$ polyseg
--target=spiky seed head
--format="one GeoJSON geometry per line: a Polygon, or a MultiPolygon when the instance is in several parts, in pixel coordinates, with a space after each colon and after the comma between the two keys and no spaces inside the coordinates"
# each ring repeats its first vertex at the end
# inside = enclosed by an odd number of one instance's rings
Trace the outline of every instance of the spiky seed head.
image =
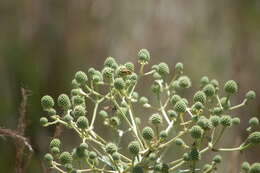
{"type": "Polygon", "coordinates": [[[70,153],[65,151],[66,152],[62,152],[60,155],[59,159],[62,165],[64,165],[68,163],[71,163],[73,159],[71,154],[70,153]]]}
{"type": "Polygon", "coordinates": [[[229,94],[233,94],[237,92],[238,91],[238,87],[237,83],[233,80],[230,80],[226,82],[224,86],[225,93],[226,92],[229,94]]]}
{"type": "Polygon", "coordinates": [[[260,163],[255,163],[253,164],[252,164],[250,169],[249,172],[250,173],[260,173],[260,163]]]}
{"type": "Polygon", "coordinates": [[[239,117],[236,117],[232,118],[232,124],[237,125],[241,124],[240,123],[240,118],[239,117]]]}
{"type": "Polygon", "coordinates": [[[200,80],[200,84],[202,88],[203,87],[207,85],[208,83],[209,85],[209,81],[210,82],[208,77],[207,76],[203,76],[200,80]]]}
{"type": "Polygon", "coordinates": [[[151,124],[156,125],[156,126],[161,124],[163,120],[162,121],[162,116],[159,114],[154,114],[150,116],[149,121],[151,124]]]}
{"type": "Polygon", "coordinates": [[[158,65],[158,73],[162,76],[164,76],[170,73],[170,71],[168,65],[164,62],[160,63],[158,65]]]}
{"type": "Polygon", "coordinates": [[[212,96],[215,94],[215,87],[211,84],[207,84],[207,85],[203,87],[203,91],[207,97],[211,97],[212,96]]]}
{"type": "Polygon", "coordinates": [[[211,122],[214,127],[217,127],[219,125],[220,121],[220,117],[215,115],[213,116],[211,116],[210,119],[211,122]]]}
{"type": "Polygon", "coordinates": [[[204,132],[204,131],[200,126],[196,125],[194,126],[189,130],[190,134],[194,139],[198,139],[201,138],[204,132]]]}
{"type": "Polygon", "coordinates": [[[117,90],[121,90],[124,89],[125,85],[125,81],[121,78],[116,78],[114,82],[114,86],[117,90]]]}
{"type": "Polygon", "coordinates": [[[144,173],[144,171],[142,167],[138,165],[136,166],[134,166],[132,170],[132,173],[144,173]]]}
{"type": "Polygon", "coordinates": [[[66,110],[70,108],[71,107],[71,103],[69,98],[66,94],[62,94],[58,97],[57,104],[58,102],[58,106],[59,106],[66,110]]]}
{"type": "Polygon", "coordinates": [[[178,95],[176,94],[172,96],[170,100],[170,102],[173,106],[174,105],[180,100],[181,100],[181,97],[178,95]]]}
{"type": "Polygon", "coordinates": [[[48,119],[45,117],[41,117],[40,120],[40,124],[43,126],[47,124],[48,123],[48,119]]]}
{"type": "Polygon", "coordinates": [[[50,148],[55,147],[60,148],[61,144],[61,143],[60,139],[56,138],[52,139],[52,141],[50,143],[50,148]]]}
{"type": "Polygon", "coordinates": [[[138,56],[139,62],[144,63],[148,63],[146,62],[150,61],[150,54],[148,50],[146,49],[142,49],[138,52],[138,56]]]}
{"type": "Polygon", "coordinates": [[[193,101],[196,102],[201,102],[203,105],[206,101],[206,94],[202,91],[198,91],[194,94],[193,101]]]}
{"type": "Polygon", "coordinates": [[[193,147],[189,153],[189,159],[193,161],[197,161],[201,159],[201,155],[199,151],[197,150],[199,149],[194,148],[193,147]]]}
{"type": "Polygon", "coordinates": [[[84,129],[88,128],[89,124],[88,120],[85,116],[81,116],[77,119],[76,123],[78,127],[78,128],[83,129],[84,129]]]}
{"type": "Polygon", "coordinates": [[[252,117],[251,119],[250,117],[249,124],[251,127],[255,127],[259,125],[259,121],[257,117],[252,117]]]}
{"type": "Polygon", "coordinates": [[[246,172],[249,171],[250,167],[250,164],[249,163],[245,161],[245,162],[242,163],[241,168],[243,170],[246,172]]]}
{"type": "Polygon", "coordinates": [[[138,155],[140,150],[140,145],[138,141],[133,141],[129,143],[128,148],[129,152],[133,155],[138,155]]]}
{"type": "Polygon", "coordinates": [[[182,100],[180,100],[175,104],[174,109],[175,111],[179,113],[183,113],[187,111],[186,110],[187,107],[184,101],[182,100]]]}
{"type": "Polygon", "coordinates": [[[117,144],[112,143],[108,143],[105,147],[105,151],[109,154],[112,154],[118,151],[116,150],[118,149],[116,145],[117,144]]]}
{"type": "Polygon", "coordinates": [[[77,83],[82,84],[82,85],[86,83],[88,79],[87,74],[86,76],[85,72],[81,71],[78,71],[77,73],[76,71],[75,78],[77,82],[77,83]]]}
{"type": "Polygon", "coordinates": [[[181,76],[180,78],[179,76],[178,82],[180,87],[185,88],[190,88],[191,86],[191,82],[189,77],[187,76],[181,76]]]}
{"type": "Polygon", "coordinates": [[[176,111],[172,110],[168,110],[167,113],[170,118],[176,118],[178,114],[177,115],[176,111]]]}
{"type": "Polygon", "coordinates": [[[148,141],[151,141],[154,137],[154,132],[152,128],[150,127],[145,127],[144,129],[143,127],[142,134],[143,138],[148,141]]]}
{"type": "Polygon", "coordinates": [[[232,118],[228,115],[224,115],[220,118],[220,122],[222,126],[226,127],[230,127],[232,124],[232,118]]]}
{"type": "Polygon", "coordinates": [[[248,142],[250,142],[252,144],[256,145],[260,143],[260,132],[255,132],[251,133],[248,137],[248,142]]]}
{"type": "Polygon", "coordinates": [[[44,110],[52,108],[54,105],[54,101],[52,97],[48,95],[46,95],[42,97],[41,100],[41,105],[44,110]]]}
{"type": "Polygon", "coordinates": [[[221,163],[222,159],[223,158],[219,155],[215,155],[213,158],[213,161],[216,163],[221,163]]]}
{"type": "Polygon", "coordinates": [[[178,62],[175,66],[175,70],[180,73],[181,72],[183,71],[184,67],[182,63],[180,62],[178,62]]]}
{"type": "Polygon", "coordinates": [[[256,95],[255,91],[251,90],[247,92],[245,96],[246,99],[248,100],[252,100],[256,98],[256,95]]]}

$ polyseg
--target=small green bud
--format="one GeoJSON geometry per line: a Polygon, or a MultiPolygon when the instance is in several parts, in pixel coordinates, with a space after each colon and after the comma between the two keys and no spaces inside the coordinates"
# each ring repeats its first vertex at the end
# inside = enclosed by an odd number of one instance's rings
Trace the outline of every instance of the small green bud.
{"type": "Polygon", "coordinates": [[[187,107],[184,101],[182,100],[181,100],[177,102],[174,107],[174,110],[179,113],[183,113],[187,111],[186,110],[187,107]]]}
{"type": "Polygon", "coordinates": [[[103,117],[103,118],[107,118],[108,117],[108,113],[104,110],[101,110],[99,113],[99,115],[103,117]]]}
{"type": "Polygon", "coordinates": [[[190,152],[189,153],[189,159],[193,161],[197,161],[200,160],[201,156],[199,151],[195,148],[192,148],[190,152]]]}
{"type": "Polygon", "coordinates": [[[59,106],[66,110],[70,108],[71,107],[71,103],[69,98],[66,94],[62,94],[58,97],[57,104],[58,102],[58,106],[59,106]]]}
{"type": "Polygon", "coordinates": [[[214,127],[217,127],[219,125],[220,121],[220,117],[215,115],[213,116],[211,116],[210,119],[211,122],[214,127]]]}
{"type": "Polygon", "coordinates": [[[72,102],[74,106],[79,105],[81,105],[85,103],[85,101],[84,97],[83,97],[79,95],[75,96],[72,97],[72,102]]]}
{"type": "Polygon", "coordinates": [[[154,132],[152,128],[150,127],[145,127],[142,131],[142,135],[145,140],[150,141],[154,138],[154,132]]]}
{"type": "Polygon", "coordinates": [[[232,118],[228,115],[223,115],[220,119],[221,126],[222,125],[225,127],[230,127],[232,124],[232,118]]]}
{"type": "Polygon", "coordinates": [[[112,154],[118,151],[116,150],[118,149],[116,145],[113,143],[109,143],[105,146],[105,150],[108,154],[112,154]]]}
{"type": "Polygon", "coordinates": [[[254,132],[249,135],[248,140],[250,143],[255,145],[260,143],[260,132],[254,132]]]}
{"type": "Polygon", "coordinates": [[[145,96],[141,97],[140,96],[139,102],[143,105],[148,103],[148,101],[147,97],[143,97],[145,96]]]}
{"type": "Polygon", "coordinates": [[[133,141],[129,143],[128,148],[129,152],[133,155],[138,155],[140,150],[140,145],[138,141],[133,141]]]}
{"type": "Polygon", "coordinates": [[[69,152],[63,152],[62,154],[61,152],[59,159],[62,165],[64,165],[68,163],[71,163],[73,159],[72,156],[69,152]]]}
{"type": "Polygon", "coordinates": [[[253,117],[249,120],[249,124],[251,127],[255,127],[259,125],[259,121],[257,117],[253,117]]]}
{"type": "Polygon", "coordinates": [[[73,117],[72,116],[67,114],[67,115],[64,116],[63,119],[65,122],[70,123],[73,121],[73,117]]]}
{"type": "Polygon", "coordinates": [[[114,152],[112,155],[112,159],[115,161],[119,161],[121,158],[120,154],[118,152],[114,152]]]}
{"type": "Polygon", "coordinates": [[[56,115],[56,110],[53,108],[48,109],[46,111],[48,116],[51,116],[56,115]]]}
{"type": "Polygon", "coordinates": [[[203,91],[199,91],[195,93],[193,99],[194,102],[201,102],[203,105],[206,101],[206,95],[203,91]]]}
{"type": "Polygon", "coordinates": [[[170,118],[175,118],[179,115],[173,110],[168,110],[167,113],[170,118]]]}
{"type": "Polygon", "coordinates": [[[190,160],[189,155],[189,153],[184,153],[183,156],[182,156],[184,161],[189,161],[190,160]]]}
{"type": "Polygon", "coordinates": [[[104,66],[109,67],[113,69],[115,69],[119,66],[118,65],[113,57],[107,57],[104,63],[104,66]]]}
{"type": "Polygon", "coordinates": [[[175,94],[175,95],[172,96],[170,100],[170,102],[173,106],[174,105],[180,100],[181,100],[181,97],[180,96],[175,94]]]}
{"type": "Polygon", "coordinates": [[[41,105],[44,110],[52,108],[54,105],[54,101],[52,97],[48,95],[46,95],[42,97],[41,100],[41,105]]]}
{"type": "Polygon", "coordinates": [[[250,164],[247,162],[243,162],[241,166],[241,169],[245,171],[246,172],[248,172],[250,168],[250,164]]]}
{"type": "Polygon", "coordinates": [[[222,159],[223,158],[219,155],[215,155],[213,158],[213,161],[216,163],[221,163],[222,159]]]}
{"type": "Polygon", "coordinates": [[[245,96],[246,99],[249,100],[254,100],[256,98],[256,94],[255,91],[251,91],[253,90],[249,91],[248,91],[245,96]]]}
{"type": "Polygon", "coordinates": [[[185,143],[181,138],[177,138],[175,141],[175,144],[179,146],[183,146],[185,143]]]}
{"type": "Polygon", "coordinates": [[[153,78],[156,79],[161,79],[162,77],[158,72],[154,72],[153,74],[153,78]]]}
{"type": "Polygon", "coordinates": [[[180,62],[178,62],[175,66],[175,70],[180,73],[181,72],[182,72],[184,68],[182,63],[180,62]]]}
{"type": "Polygon", "coordinates": [[[168,65],[166,63],[162,62],[163,63],[158,64],[158,73],[162,76],[164,76],[170,73],[170,71],[168,65]]]}
{"type": "Polygon", "coordinates": [[[75,75],[75,80],[76,78],[77,83],[82,84],[82,85],[86,83],[88,79],[87,75],[82,71],[78,71],[75,75]]]}
{"type": "Polygon", "coordinates": [[[159,135],[160,139],[165,140],[168,136],[168,134],[166,130],[162,130],[159,135]]]}
{"type": "Polygon", "coordinates": [[[253,164],[252,164],[250,169],[249,172],[250,173],[260,173],[260,163],[255,163],[253,164]]]}
{"type": "Polygon", "coordinates": [[[197,102],[193,105],[193,109],[200,110],[202,110],[204,107],[202,103],[201,102],[197,102]]]}
{"type": "Polygon", "coordinates": [[[146,62],[150,61],[150,54],[147,49],[141,49],[138,53],[138,57],[140,62],[143,63],[148,63],[146,62]]]}
{"type": "Polygon", "coordinates": [[[158,125],[162,123],[163,120],[161,115],[159,114],[155,114],[151,115],[151,117],[149,118],[149,122],[154,125],[158,125]]]}
{"type": "Polygon", "coordinates": [[[219,86],[219,82],[215,79],[213,79],[209,82],[216,88],[220,87],[219,86]]]}
{"type": "Polygon", "coordinates": [[[197,126],[198,125],[204,130],[208,130],[212,128],[211,120],[210,122],[206,117],[202,116],[201,116],[197,122],[197,126]]]}
{"type": "Polygon", "coordinates": [[[221,104],[224,109],[228,109],[231,105],[230,100],[227,101],[227,97],[222,97],[220,100],[221,104]]]}
{"type": "Polygon", "coordinates": [[[50,148],[51,148],[55,147],[60,148],[61,144],[60,140],[57,138],[56,138],[52,139],[52,141],[50,143],[50,148]]]}
{"type": "Polygon", "coordinates": [[[52,152],[55,156],[56,155],[60,153],[60,149],[57,147],[52,147],[51,150],[51,154],[52,152]]]}
{"type": "Polygon", "coordinates": [[[86,115],[86,111],[85,107],[84,107],[80,105],[79,105],[74,108],[73,113],[74,117],[79,118],[77,117],[85,116],[86,115]]]}
{"type": "Polygon", "coordinates": [[[144,173],[144,171],[142,167],[138,165],[136,166],[134,166],[132,170],[132,173],[144,173]]]}
{"type": "Polygon", "coordinates": [[[110,118],[109,121],[110,125],[114,126],[115,127],[119,126],[121,122],[119,118],[116,116],[114,116],[110,118]]]}
{"type": "Polygon", "coordinates": [[[212,110],[213,115],[221,115],[223,113],[223,109],[222,111],[221,107],[217,107],[213,108],[213,112],[212,110]]]}
{"type": "Polygon", "coordinates": [[[170,86],[170,89],[177,90],[180,88],[179,83],[178,81],[174,81],[170,84],[169,88],[170,86]]]}
{"type": "Polygon", "coordinates": [[[208,83],[209,85],[209,81],[210,82],[208,77],[207,76],[203,76],[200,80],[201,87],[203,87],[207,85],[208,83]]]}
{"type": "Polygon", "coordinates": [[[77,119],[76,123],[78,127],[78,128],[83,129],[84,129],[88,128],[89,124],[88,120],[85,116],[81,116],[77,119]]]}
{"type": "Polygon", "coordinates": [[[204,132],[202,128],[200,126],[196,125],[194,126],[189,130],[190,134],[194,139],[198,139],[201,138],[204,132]]]}
{"type": "Polygon", "coordinates": [[[208,84],[203,88],[203,92],[207,95],[205,96],[210,97],[214,95],[215,93],[215,89],[213,85],[212,84],[208,84]]]}
{"type": "Polygon", "coordinates": [[[114,86],[117,90],[121,90],[125,88],[125,83],[123,79],[121,78],[116,78],[114,82],[114,86]]]}
{"type": "Polygon", "coordinates": [[[238,87],[237,83],[233,80],[230,80],[226,82],[224,86],[225,93],[226,92],[229,94],[233,94],[237,92],[238,91],[238,87]]]}
{"type": "Polygon", "coordinates": [[[124,66],[129,70],[132,71],[134,71],[135,67],[133,63],[131,62],[127,62],[127,64],[126,62],[124,66]]]}
{"type": "Polygon", "coordinates": [[[178,82],[180,87],[185,88],[190,88],[191,86],[191,82],[189,77],[187,76],[181,76],[180,78],[179,76],[178,82]]]}
{"type": "Polygon", "coordinates": [[[43,126],[47,124],[48,123],[48,119],[45,117],[41,117],[40,120],[40,124],[43,126]]]}
{"type": "Polygon", "coordinates": [[[73,79],[71,82],[71,84],[72,88],[76,89],[80,87],[80,84],[75,80],[77,79],[73,79]]]}
{"type": "Polygon", "coordinates": [[[232,118],[232,124],[237,125],[241,124],[240,123],[240,118],[236,117],[232,118]]]}
{"type": "Polygon", "coordinates": [[[112,79],[112,78],[114,74],[114,69],[113,69],[109,67],[106,67],[102,70],[102,74],[105,78],[112,79]]]}
{"type": "Polygon", "coordinates": [[[89,156],[88,154],[90,160],[95,160],[93,159],[97,158],[97,153],[93,151],[89,152],[89,156]]]}
{"type": "Polygon", "coordinates": [[[52,164],[51,163],[53,160],[53,156],[49,153],[48,153],[44,155],[44,159],[48,164],[52,164]]]}

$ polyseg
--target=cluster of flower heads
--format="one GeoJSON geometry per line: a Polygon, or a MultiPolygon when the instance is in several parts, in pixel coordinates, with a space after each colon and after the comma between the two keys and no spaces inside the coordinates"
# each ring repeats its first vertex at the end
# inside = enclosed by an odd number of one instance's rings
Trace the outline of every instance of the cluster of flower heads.
{"type": "MultiPolygon", "coordinates": [[[[242,151],[253,145],[260,144],[260,133],[255,130],[259,123],[256,117],[251,117],[247,130],[248,136],[241,145],[231,148],[221,148],[219,144],[224,133],[231,127],[240,123],[240,118],[232,116],[232,110],[245,106],[256,97],[255,91],[248,91],[240,104],[232,105],[232,96],[238,92],[238,84],[233,80],[227,81],[222,88],[216,79],[210,80],[207,76],[201,77],[199,90],[195,92],[191,101],[183,97],[182,91],[191,87],[191,79],[184,74],[184,68],[182,63],[177,63],[173,69],[171,76],[169,66],[164,62],[154,65],[148,71],[146,67],[150,60],[150,54],[146,49],[142,49],[137,53],[139,67],[137,71],[133,62],[127,62],[119,65],[113,57],[108,57],[104,63],[104,68],[100,71],[90,67],[87,73],[79,70],[72,81],[72,89],[70,95],[62,94],[58,97],[56,103],[59,108],[59,113],[56,112],[54,99],[47,95],[42,97],[41,102],[43,110],[47,112],[47,116],[40,118],[40,123],[45,126],[61,124],[75,131],[82,141],[71,151],[63,151],[60,139],[54,138],[50,143],[49,152],[44,157],[48,166],[62,173],[100,172],[119,173],[126,173],[131,172],[135,173],[156,172],[160,173],[177,172],[200,172],[205,173],[216,172],[222,160],[221,152],[242,151]],[[144,78],[150,76],[153,80],[151,86],[152,93],[149,97],[155,96],[156,104],[152,105],[147,96],[140,96],[135,87],[144,78]],[[102,117],[103,124],[116,133],[119,139],[110,139],[98,134],[94,127],[101,124],[96,122],[98,116],[102,117]],[[125,135],[129,135],[128,153],[123,152],[120,140],[125,135]],[[215,152],[216,154],[209,163],[202,165],[203,155],[208,152],[215,152]],[[149,115],[142,110],[142,118],[137,116],[135,108],[141,105],[144,110],[150,110],[153,114],[149,115]],[[166,154],[168,150],[174,148],[183,152],[183,154],[170,157],[166,154]],[[86,100],[94,103],[93,110],[86,111],[86,100]],[[149,124],[140,122],[147,119],[149,124]]],[[[260,173],[260,163],[255,163],[251,165],[247,162],[243,162],[241,169],[246,173],[260,173]]]]}

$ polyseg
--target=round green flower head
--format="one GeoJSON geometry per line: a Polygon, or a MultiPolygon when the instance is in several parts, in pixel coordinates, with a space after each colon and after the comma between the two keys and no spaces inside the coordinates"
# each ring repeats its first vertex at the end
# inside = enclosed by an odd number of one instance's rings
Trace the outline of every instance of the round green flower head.
{"type": "Polygon", "coordinates": [[[209,81],[210,82],[208,77],[207,76],[203,76],[200,80],[201,87],[203,87],[207,85],[208,83],[209,85],[209,81]]]}
{"type": "Polygon", "coordinates": [[[243,162],[241,166],[241,169],[245,171],[245,172],[249,171],[250,167],[250,164],[247,162],[243,162]]]}
{"type": "Polygon", "coordinates": [[[182,100],[181,100],[177,102],[174,107],[174,110],[179,113],[183,113],[187,111],[186,110],[187,107],[184,101],[182,100]]]}
{"type": "Polygon", "coordinates": [[[162,76],[164,76],[170,73],[170,71],[168,65],[166,63],[162,62],[163,63],[158,64],[158,73],[162,76]]]}
{"type": "Polygon", "coordinates": [[[172,110],[168,110],[167,113],[170,118],[175,118],[179,115],[175,112],[177,111],[172,110]]]}
{"type": "Polygon", "coordinates": [[[182,72],[184,68],[182,63],[180,62],[178,62],[175,66],[175,70],[178,72],[182,72]]]}
{"type": "Polygon", "coordinates": [[[52,108],[54,105],[54,101],[52,97],[48,95],[46,95],[42,97],[41,100],[41,105],[44,110],[52,108]]]}
{"type": "Polygon", "coordinates": [[[77,95],[78,96],[73,96],[72,98],[72,102],[74,106],[78,105],[82,105],[86,102],[85,101],[84,97],[77,95]]]}
{"type": "Polygon", "coordinates": [[[94,159],[97,157],[97,153],[93,151],[89,152],[89,153],[88,157],[89,155],[89,159],[93,160],[94,159]]]}
{"type": "Polygon", "coordinates": [[[259,121],[257,117],[253,117],[249,120],[249,124],[251,127],[255,127],[259,125],[259,121]]]}
{"type": "Polygon", "coordinates": [[[215,107],[215,109],[214,107],[212,111],[213,115],[220,115],[224,112],[223,111],[221,107],[215,107]]]}
{"type": "Polygon", "coordinates": [[[232,118],[232,124],[237,125],[241,124],[240,123],[240,118],[236,117],[232,118]]]}
{"type": "Polygon", "coordinates": [[[62,165],[63,164],[64,165],[72,162],[73,159],[71,154],[68,152],[63,152],[62,154],[61,152],[59,159],[62,165]]]}
{"type": "Polygon", "coordinates": [[[119,161],[121,157],[119,153],[115,152],[112,154],[113,161],[114,160],[115,161],[119,161]]]}
{"type": "Polygon", "coordinates": [[[260,163],[253,163],[255,164],[251,165],[251,167],[249,171],[249,173],[260,173],[260,163]]]}
{"type": "Polygon", "coordinates": [[[202,129],[207,130],[211,129],[212,127],[211,121],[204,116],[201,116],[197,122],[197,126],[198,124],[202,129]]]}
{"type": "Polygon", "coordinates": [[[202,91],[198,91],[194,94],[193,101],[196,102],[201,102],[203,105],[206,101],[206,94],[202,91]]]}
{"type": "Polygon", "coordinates": [[[248,142],[250,142],[250,143],[255,145],[260,143],[260,132],[254,132],[250,134],[248,138],[248,142]]]}
{"type": "Polygon", "coordinates": [[[143,63],[148,63],[146,62],[150,61],[150,54],[147,49],[141,49],[138,53],[138,57],[140,62],[143,63]]]}
{"type": "Polygon", "coordinates": [[[118,149],[116,145],[113,143],[109,143],[105,146],[105,150],[108,154],[112,154],[118,151],[116,150],[118,149]]]}
{"type": "Polygon", "coordinates": [[[196,102],[193,106],[192,108],[198,110],[200,110],[204,108],[204,105],[200,102],[196,102]]]}
{"type": "Polygon", "coordinates": [[[102,71],[102,75],[106,78],[111,79],[113,77],[114,73],[114,69],[113,69],[109,67],[105,67],[102,71]]]}
{"type": "Polygon", "coordinates": [[[48,119],[45,117],[41,117],[40,120],[40,124],[43,126],[47,124],[48,123],[48,119]]]}
{"type": "Polygon", "coordinates": [[[89,124],[88,120],[85,116],[81,116],[77,119],[76,123],[77,125],[80,129],[84,129],[88,128],[89,124]]]}
{"type": "Polygon", "coordinates": [[[52,147],[51,150],[51,154],[52,152],[55,156],[56,155],[60,153],[60,149],[57,147],[52,147]]]}
{"type": "Polygon", "coordinates": [[[181,97],[178,95],[176,94],[172,96],[170,100],[170,102],[173,106],[174,105],[180,100],[181,100],[181,97]]]}
{"type": "Polygon", "coordinates": [[[248,100],[252,100],[256,98],[256,94],[255,91],[251,91],[253,90],[249,91],[248,91],[245,96],[246,99],[248,100]]]}
{"type": "Polygon", "coordinates": [[[56,114],[56,110],[53,108],[49,108],[51,109],[47,109],[46,111],[49,116],[57,115],[56,114]]]}
{"type": "Polygon", "coordinates": [[[87,75],[82,71],[78,71],[77,73],[76,71],[75,78],[77,82],[77,83],[82,84],[82,85],[86,83],[88,79],[87,75]]]}
{"type": "Polygon", "coordinates": [[[226,82],[224,86],[224,90],[229,94],[233,94],[237,92],[238,91],[238,87],[237,83],[233,80],[230,80],[226,82]]]}
{"type": "Polygon", "coordinates": [[[138,165],[136,166],[134,166],[132,170],[132,173],[144,173],[144,171],[142,167],[138,165]]]}
{"type": "Polygon", "coordinates": [[[124,89],[125,85],[125,81],[121,78],[116,78],[114,82],[114,86],[117,90],[121,90],[124,89]]]}
{"type": "Polygon", "coordinates": [[[230,127],[232,124],[232,118],[228,115],[223,115],[220,119],[220,121],[221,125],[222,125],[226,127],[230,127]]]}
{"type": "Polygon", "coordinates": [[[53,156],[49,153],[48,153],[44,155],[44,159],[48,164],[52,164],[51,163],[53,160],[53,156]]]}
{"type": "Polygon", "coordinates": [[[60,140],[57,138],[56,138],[52,139],[52,141],[50,143],[50,148],[55,147],[60,148],[61,144],[60,140]]]}
{"type": "Polygon", "coordinates": [[[191,87],[191,82],[189,77],[187,76],[181,76],[180,78],[179,76],[178,82],[180,87],[185,88],[187,88],[191,87]]]}
{"type": "Polygon", "coordinates": [[[127,62],[127,64],[126,62],[124,66],[129,70],[132,71],[134,71],[135,67],[133,63],[131,62],[127,62]]]}
{"type": "Polygon", "coordinates": [[[210,97],[214,95],[215,93],[215,88],[212,84],[208,84],[203,88],[203,92],[207,95],[205,96],[210,97]]]}
{"type": "Polygon", "coordinates": [[[198,139],[201,138],[204,132],[204,131],[200,126],[196,125],[194,126],[189,130],[190,134],[194,139],[198,139]]]}
{"type": "Polygon", "coordinates": [[[154,125],[158,125],[162,123],[163,120],[161,115],[159,114],[154,114],[150,116],[149,121],[150,123],[154,125]]]}
{"type": "Polygon", "coordinates": [[[189,159],[193,161],[197,161],[200,160],[201,156],[199,151],[195,148],[192,148],[190,152],[189,153],[189,159]]]}
{"type": "Polygon", "coordinates": [[[213,126],[216,127],[219,125],[220,121],[220,117],[215,115],[211,117],[210,116],[210,120],[213,126]]]}
{"type": "Polygon", "coordinates": [[[166,130],[162,130],[159,135],[160,139],[165,140],[168,136],[168,134],[166,130]]]}
{"type": "Polygon", "coordinates": [[[133,155],[138,155],[140,150],[140,145],[138,141],[133,141],[129,143],[128,148],[129,152],[133,155]]]}
{"type": "Polygon", "coordinates": [[[115,69],[119,66],[118,65],[113,57],[107,57],[104,63],[104,66],[109,67],[113,69],[115,69]]]}
{"type": "Polygon", "coordinates": [[[154,132],[152,128],[150,127],[145,127],[142,131],[142,135],[145,140],[150,141],[154,138],[154,132]]]}
{"type": "Polygon", "coordinates": [[[65,94],[61,94],[58,98],[58,102],[57,100],[58,106],[59,106],[66,110],[67,108],[68,110],[71,106],[71,103],[69,97],[65,94]]]}
{"type": "Polygon", "coordinates": [[[213,158],[213,161],[216,163],[221,163],[222,159],[223,158],[219,155],[215,155],[213,158]]]}
{"type": "Polygon", "coordinates": [[[85,107],[78,105],[80,106],[76,106],[73,111],[73,113],[74,117],[79,118],[77,117],[84,116],[85,116],[86,112],[85,107]]]}

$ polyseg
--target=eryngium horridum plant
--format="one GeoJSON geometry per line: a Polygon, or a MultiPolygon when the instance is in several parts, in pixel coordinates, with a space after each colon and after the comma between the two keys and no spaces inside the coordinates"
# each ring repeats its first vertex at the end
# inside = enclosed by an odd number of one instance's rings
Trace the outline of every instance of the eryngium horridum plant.
{"type": "MultiPolygon", "coordinates": [[[[223,134],[233,126],[240,124],[240,118],[232,116],[232,111],[246,105],[257,96],[254,91],[248,91],[242,103],[236,105],[232,105],[232,96],[238,92],[238,84],[233,80],[227,81],[222,88],[217,80],[203,76],[200,81],[200,88],[194,93],[192,101],[182,97],[181,91],[191,87],[191,79],[184,74],[183,63],[177,63],[174,69],[174,76],[169,76],[170,70],[167,64],[163,62],[152,66],[149,71],[144,68],[150,60],[150,53],[145,49],[138,51],[138,61],[141,68],[136,72],[134,64],[130,62],[123,64],[118,64],[114,58],[108,57],[104,63],[104,68],[100,71],[90,67],[87,73],[79,70],[72,81],[72,89],[70,94],[61,94],[57,99],[57,105],[62,113],[58,114],[54,108],[55,102],[52,97],[47,95],[42,97],[41,102],[43,110],[47,112],[47,117],[43,117],[39,120],[44,127],[61,124],[70,129],[75,131],[82,141],[71,151],[63,151],[60,139],[54,138],[50,143],[50,152],[45,155],[45,161],[51,168],[62,173],[102,172],[107,173],[152,173],[156,172],[161,173],[200,172],[205,173],[216,172],[221,161],[221,152],[243,151],[249,147],[260,143],[260,132],[254,131],[259,123],[256,117],[249,119],[249,126],[246,130],[249,134],[242,144],[233,148],[228,148],[219,146],[223,134]],[[148,98],[136,92],[136,87],[139,81],[151,76],[152,80],[150,97],[154,96],[157,102],[152,105],[148,98]],[[118,140],[96,133],[95,127],[103,124],[97,121],[98,116],[102,117],[104,126],[108,127],[118,136],[118,140]],[[127,154],[123,152],[120,140],[125,134],[130,135],[127,154]],[[216,154],[211,161],[203,166],[199,163],[208,151],[216,154]],[[164,159],[168,150],[179,150],[183,153],[178,156],[166,156],[172,160],[164,159]],[[94,103],[92,116],[86,109],[86,103],[87,99],[94,103]],[[137,116],[135,108],[139,105],[143,106],[142,119],[137,116]],[[141,119],[149,121],[149,125],[141,123],[141,119]]],[[[250,166],[249,162],[244,162],[241,167],[243,172],[254,173],[260,173],[260,163],[255,163],[250,166]]]]}

